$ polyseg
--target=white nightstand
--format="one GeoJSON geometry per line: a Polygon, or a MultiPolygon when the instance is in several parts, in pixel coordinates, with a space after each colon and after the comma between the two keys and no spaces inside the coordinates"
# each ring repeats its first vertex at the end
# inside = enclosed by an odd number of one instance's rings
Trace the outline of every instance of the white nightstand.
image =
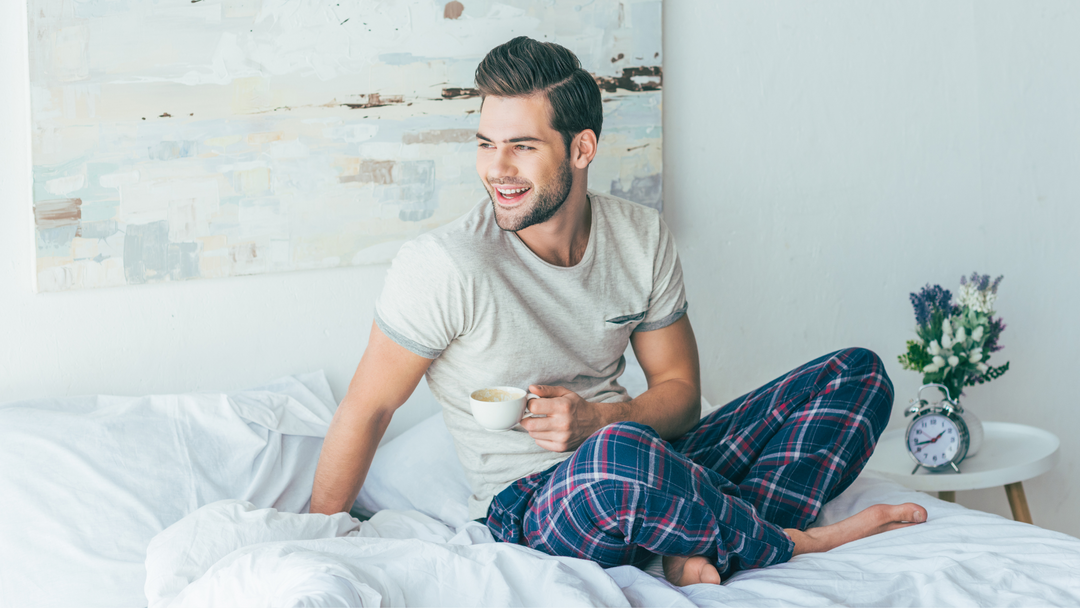
{"type": "Polygon", "coordinates": [[[883,433],[873,454],[865,468],[914,490],[937,493],[942,500],[955,501],[955,491],[1004,486],[1015,521],[1033,523],[1021,482],[1047,472],[1058,463],[1060,441],[1055,435],[1047,431],[1025,425],[996,422],[984,422],[984,440],[978,453],[959,464],[960,473],[931,473],[924,469],[912,474],[915,462],[908,454],[904,444],[904,429],[896,429],[883,433]]]}

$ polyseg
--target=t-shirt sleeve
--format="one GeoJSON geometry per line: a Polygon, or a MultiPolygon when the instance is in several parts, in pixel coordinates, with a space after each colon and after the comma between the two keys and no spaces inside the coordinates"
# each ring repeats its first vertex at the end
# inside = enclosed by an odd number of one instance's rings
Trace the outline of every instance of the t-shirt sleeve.
{"type": "Polygon", "coordinates": [[[380,330],[393,341],[410,351],[425,358],[434,359],[463,331],[465,315],[465,296],[460,273],[442,247],[435,240],[420,238],[403,244],[391,265],[382,291],[375,304],[375,321],[380,330]]]}
{"type": "Polygon", "coordinates": [[[653,269],[653,282],[648,311],[645,317],[637,326],[634,331],[650,331],[660,329],[672,324],[686,314],[688,305],[685,295],[683,275],[674,240],[664,220],[659,217],[659,239],[653,269]]]}

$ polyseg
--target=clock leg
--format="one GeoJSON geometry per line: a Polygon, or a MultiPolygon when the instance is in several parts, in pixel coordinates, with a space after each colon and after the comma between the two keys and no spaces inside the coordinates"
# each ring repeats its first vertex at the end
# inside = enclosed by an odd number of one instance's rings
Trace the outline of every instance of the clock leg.
{"type": "Polygon", "coordinates": [[[1030,524],[1033,523],[1031,515],[1021,481],[1014,483],[1005,485],[1005,489],[1013,516],[1014,520],[1030,524]]]}
{"type": "Polygon", "coordinates": [[[952,503],[955,503],[955,491],[938,491],[938,498],[941,500],[952,503]]]}

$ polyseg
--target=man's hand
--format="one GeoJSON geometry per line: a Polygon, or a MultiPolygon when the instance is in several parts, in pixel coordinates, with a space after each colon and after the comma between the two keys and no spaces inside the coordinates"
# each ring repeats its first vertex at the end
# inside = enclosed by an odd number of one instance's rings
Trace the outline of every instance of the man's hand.
{"type": "Polygon", "coordinates": [[[556,452],[573,451],[595,432],[606,425],[622,421],[633,421],[651,426],[665,440],[671,441],[685,433],[697,423],[701,410],[700,377],[696,343],[688,318],[684,316],[675,322],[661,329],[631,334],[630,342],[647,378],[649,389],[631,401],[604,403],[587,402],[579,395],[563,387],[538,385],[530,385],[529,390],[541,398],[529,400],[529,411],[547,418],[524,418],[521,423],[541,448],[556,452]]]}
{"type": "Polygon", "coordinates": [[[557,386],[531,385],[528,390],[539,397],[528,402],[528,410],[532,414],[546,417],[526,417],[521,422],[522,427],[526,429],[540,447],[555,452],[564,452],[574,450],[592,434],[609,423],[606,415],[613,404],[598,404],[587,402],[577,394],[565,388],[557,386]]]}

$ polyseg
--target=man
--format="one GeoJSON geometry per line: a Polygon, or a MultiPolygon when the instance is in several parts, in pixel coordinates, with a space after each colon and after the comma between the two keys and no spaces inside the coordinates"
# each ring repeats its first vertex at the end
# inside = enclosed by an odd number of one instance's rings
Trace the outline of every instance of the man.
{"type": "Polygon", "coordinates": [[[378,303],[368,346],[328,432],[316,474],[310,511],[331,513],[348,510],[359,491],[376,448],[392,416],[426,373],[472,486],[470,515],[485,522],[498,540],[524,544],[549,553],[591,559],[603,565],[642,564],[656,554],[664,555],[665,576],[675,584],[715,582],[737,570],[782,562],[799,553],[827,550],[850,540],[925,520],[926,511],[916,505],[877,505],[841,523],[805,531],[824,503],[848,486],[861,469],[889,418],[893,391],[880,360],[867,350],[851,349],[820,358],[731,403],[701,420],[698,358],[674,242],[658,212],[586,189],[588,168],[595,155],[603,121],[599,87],[567,48],[519,37],[491,51],[478,68],[475,82],[482,95],[476,169],[491,198],[454,222],[405,244],[394,261],[378,303]],[[538,395],[518,430],[487,432],[470,416],[469,394],[480,387],[521,386],[538,395]],[[632,401],[618,384],[628,340],[647,377],[649,390],[632,401]]]}

